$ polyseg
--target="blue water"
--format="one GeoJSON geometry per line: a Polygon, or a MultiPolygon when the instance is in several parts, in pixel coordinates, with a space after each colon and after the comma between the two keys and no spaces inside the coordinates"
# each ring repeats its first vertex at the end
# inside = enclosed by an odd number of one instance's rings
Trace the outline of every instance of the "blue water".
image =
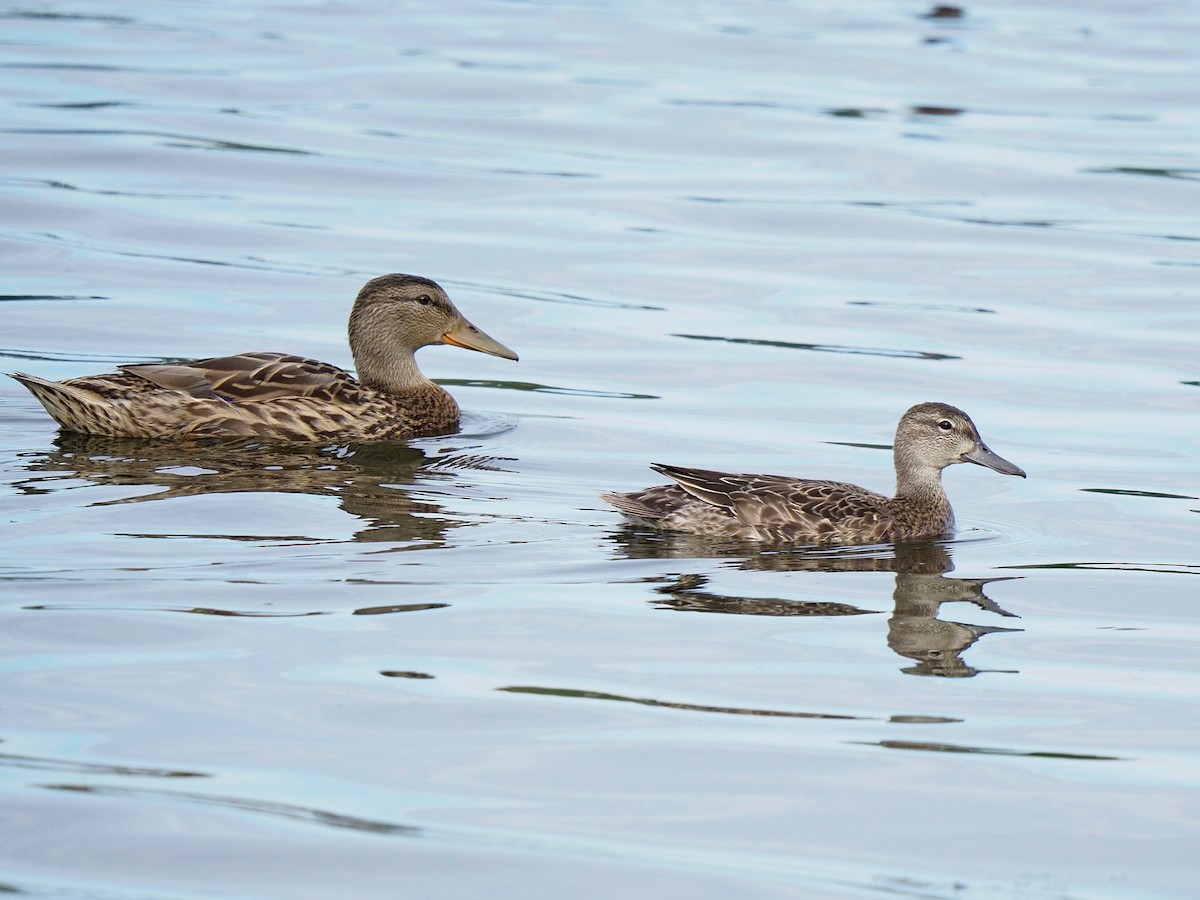
{"type": "Polygon", "coordinates": [[[920,4],[561,2],[104,4],[11,5],[0,10],[0,357],[4,367],[56,379],[109,370],[118,363],[281,349],[351,366],[344,321],[366,279],[395,270],[437,278],[473,322],[521,354],[519,363],[438,347],[418,358],[466,409],[461,434],[381,447],[189,447],[64,436],[16,381],[0,383],[0,890],[35,897],[157,898],[236,897],[1186,897],[1194,895],[1200,834],[1200,474],[1200,155],[1200,20],[1195,3],[1001,2],[938,18],[920,4]],[[911,403],[938,399],[966,408],[993,449],[1029,471],[1025,482],[966,465],[945,473],[960,532],[946,544],[812,552],[668,538],[628,529],[596,494],[657,483],[650,462],[837,478],[888,491],[894,422],[911,403]]]}

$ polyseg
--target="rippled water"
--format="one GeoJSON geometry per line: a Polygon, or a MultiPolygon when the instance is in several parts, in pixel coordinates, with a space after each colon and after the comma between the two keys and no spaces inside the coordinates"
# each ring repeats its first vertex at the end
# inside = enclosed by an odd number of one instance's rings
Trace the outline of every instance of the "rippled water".
{"type": "Polygon", "coordinates": [[[444,347],[422,351],[421,362],[466,408],[463,433],[395,447],[178,446],[64,436],[16,382],[0,384],[0,471],[5,555],[0,570],[0,891],[46,897],[639,897],[824,896],[1185,897],[1195,890],[1200,823],[1199,384],[1200,24],[1195,3],[998,3],[937,15],[921,5],[655,2],[212,3],[32,3],[1,11],[0,352],[5,368],[61,379],[134,361],[284,349],[350,365],[343,324],[357,287],[380,272],[412,272],[439,279],[471,319],[522,355],[518,364],[444,347]],[[908,405],[935,398],[967,408],[994,449],[1030,472],[1027,482],[964,466],[946,472],[960,536],[944,544],[808,552],[654,536],[624,526],[596,493],[656,483],[650,461],[837,478],[887,490],[894,422],[908,405]]]}

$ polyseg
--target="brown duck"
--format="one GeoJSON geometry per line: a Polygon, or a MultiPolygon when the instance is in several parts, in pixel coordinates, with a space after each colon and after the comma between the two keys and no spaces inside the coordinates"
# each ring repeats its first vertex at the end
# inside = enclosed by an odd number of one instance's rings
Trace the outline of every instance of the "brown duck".
{"type": "Polygon", "coordinates": [[[451,432],[459,425],[460,409],[452,395],[420,373],[413,354],[423,346],[445,343],[517,361],[517,355],[464,318],[437,282],[417,276],[391,273],[371,280],[359,292],[349,318],[349,341],[359,377],[327,363],[283,353],[257,352],[185,362],[120,366],[118,372],[54,382],[18,372],[11,375],[28,388],[64,430],[117,437],[190,439],[212,437],[245,437],[287,442],[395,440],[451,432]]]}
{"type": "Polygon", "coordinates": [[[913,541],[953,534],[954,514],[941,482],[944,467],[970,461],[1001,473],[1025,477],[1025,472],[987,448],[968,414],[945,403],[921,403],[907,410],[898,424],[894,445],[896,492],[892,499],[853,484],[770,475],[734,474],[657,464],[651,467],[677,482],[629,493],[607,493],[600,495],[634,522],[660,529],[762,541],[825,544],[854,544],[913,541]]]}

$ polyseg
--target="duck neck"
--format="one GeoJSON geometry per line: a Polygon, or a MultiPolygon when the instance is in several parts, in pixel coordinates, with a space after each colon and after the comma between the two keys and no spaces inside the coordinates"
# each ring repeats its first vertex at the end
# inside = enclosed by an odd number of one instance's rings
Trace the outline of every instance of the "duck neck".
{"type": "Polygon", "coordinates": [[[895,499],[909,501],[928,508],[950,506],[943,487],[941,469],[921,462],[898,451],[895,457],[896,479],[896,488],[895,499]]]}
{"type": "Polygon", "coordinates": [[[426,390],[442,390],[420,371],[413,356],[401,353],[391,357],[380,357],[367,354],[362,356],[355,354],[358,379],[369,387],[382,392],[393,394],[406,394],[426,390]]]}
{"type": "Polygon", "coordinates": [[[388,344],[380,338],[380,331],[358,317],[352,315],[349,328],[349,341],[357,372],[358,380],[368,387],[385,393],[402,394],[431,390],[442,391],[418,369],[413,350],[388,344]]]}

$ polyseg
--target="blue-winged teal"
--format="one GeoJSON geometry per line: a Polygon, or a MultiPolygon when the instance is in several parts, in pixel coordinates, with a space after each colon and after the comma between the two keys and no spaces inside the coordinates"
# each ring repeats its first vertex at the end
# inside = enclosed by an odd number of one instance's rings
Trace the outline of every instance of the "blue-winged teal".
{"type": "Polygon", "coordinates": [[[894,445],[897,491],[892,499],[853,484],[770,475],[734,474],[657,464],[651,467],[677,482],[629,493],[607,493],[600,495],[633,521],[660,529],[764,541],[827,544],[856,544],[919,540],[952,534],[955,518],[941,481],[942,468],[969,461],[1002,473],[1025,477],[1023,470],[989,450],[965,412],[944,403],[921,403],[906,411],[898,425],[894,445]]]}
{"type": "Polygon", "coordinates": [[[379,441],[453,432],[461,413],[453,396],[421,374],[413,356],[417,349],[440,342],[515,360],[518,355],[465,320],[437,282],[417,276],[393,274],[371,279],[358,293],[349,320],[349,341],[359,378],[330,364],[282,353],[258,352],[178,363],[121,366],[119,372],[54,382],[21,373],[11,375],[30,390],[64,430],[117,437],[154,438],[251,437],[272,441],[379,441]]]}

